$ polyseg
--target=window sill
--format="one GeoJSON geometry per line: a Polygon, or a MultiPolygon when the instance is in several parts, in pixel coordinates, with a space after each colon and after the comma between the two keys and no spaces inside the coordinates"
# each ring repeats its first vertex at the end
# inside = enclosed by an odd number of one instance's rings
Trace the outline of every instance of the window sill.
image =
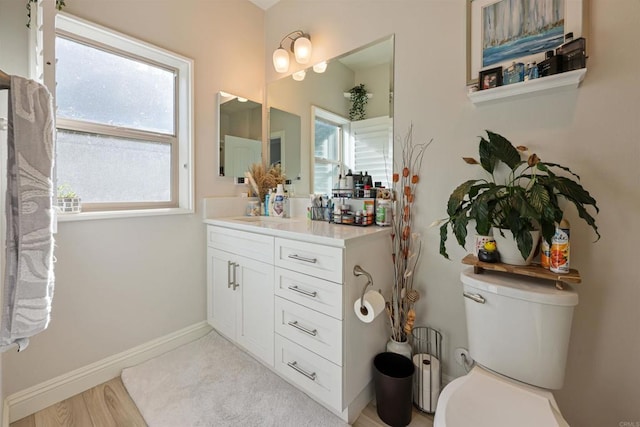
{"type": "Polygon", "coordinates": [[[129,210],[112,211],[92,212],[69,213],[63,214],[57,213],[57,222],[69,222],[90,220],[113,219],[132,218],[154,216],[174,215],[187,214],[193,214],[195,210],[182,208],[165,208],[161,209],[151,209],[129,210]]]}

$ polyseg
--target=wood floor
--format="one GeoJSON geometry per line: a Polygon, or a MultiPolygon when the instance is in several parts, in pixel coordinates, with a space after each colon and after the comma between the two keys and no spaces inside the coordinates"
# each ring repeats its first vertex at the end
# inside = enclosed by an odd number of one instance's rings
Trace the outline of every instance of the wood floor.
{"type": "Polygon", "coordinates": [[[36,413],[11,423],[9,427],[55,427],[59,426],[72,427],[124,427],[145,427],[146,423],[125,388],[119,376],[109,381],[63,401],[50,406],[36,413]]]}
{"type": "MultiPolygon", "coordinates": [[[[61,402],[55,404],[36,413],[11,423],[10,427],[129,427],[145,427],[146,423],[125,388],[119,376],[111,380],[61,402]]],[[[352,426],[357,427],[382,427],[387,426],[377,415],[375,406],[369,404],[352,426]]],[[[414,409],[412,420],[408,427],[433,427],[432,417],[414,409]]]]}

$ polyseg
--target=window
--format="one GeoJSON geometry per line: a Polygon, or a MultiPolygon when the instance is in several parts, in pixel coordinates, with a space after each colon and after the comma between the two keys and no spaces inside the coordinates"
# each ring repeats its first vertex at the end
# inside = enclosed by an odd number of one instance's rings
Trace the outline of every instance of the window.
{"type": "Polygon", "coordinates": [[[314,144],[314,159],[313,190],[315,193],[332,194],[332,189],[337,186],[336,178],[340,175],[344,175],[347,171],[349,162],[347,156],[348,150],[346,145],[349,141],[348,132],[349,121],[342,117],[316,107],[312,107],[312,115],[314,122],[313,136],[314,144]]]}
{"type": "Polygon", "coordinates": [[[145,43],[65,14],[59,14],[56,21],[56,115],[57,137],[56,169],[58,185],[69,184],[82,199],[84,211],[98,211],[164,208],[192,208],[191,134],[192,129],[192,61],[145,43]]]}

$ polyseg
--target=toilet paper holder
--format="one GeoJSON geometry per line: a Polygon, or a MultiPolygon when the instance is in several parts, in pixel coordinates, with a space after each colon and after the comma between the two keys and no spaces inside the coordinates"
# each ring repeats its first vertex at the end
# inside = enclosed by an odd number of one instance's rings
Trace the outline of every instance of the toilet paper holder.
{"type": "Polygon", "coordinates": [[[358,277],[364,275],[367,279],[367,283],[364,285],[360,299],[361,309],[365,309],[364,302],[364,296],[369,285],[373,285],[373,280],[371,274],[369,273],[365,270],[359,265],[355,265],[353,271],[354,276],[358,277]]]}

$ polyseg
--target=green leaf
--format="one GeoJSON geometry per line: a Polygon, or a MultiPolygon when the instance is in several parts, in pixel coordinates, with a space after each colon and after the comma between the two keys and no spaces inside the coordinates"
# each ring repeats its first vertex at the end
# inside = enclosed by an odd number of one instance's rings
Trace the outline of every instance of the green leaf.
{"type": "Polygon", "coordinates": [[[491,174],[493,174],[495,168],[496,160],[495,156],[493,155],[493,151],[491,146],[489,142],[482,136],[479,145],[479,150],[480,162],[483,168],[484,169],[491,174]]]}
{"type": "Polygon", "coordinates": [[[596,204],[596,200],[578,183],[566,177],[557,177],[556,185],[555,185],[559,193],[575,202],[581,203],[582,204],[593,205],[596,211],[599,212],[599,209],[596,204]]]}
{"type": "Polygon", "coordinates": [[[466,211],[456,217],[455,221],[452,225],[453,232],[457,240],[458,244],[464,248],[465,246],[467,234],[467,226],[469,221],[469,217],[467,216],[466,211]]]}
{"type": "Polygon", "coordinates": [[[492,153],[496,158],[508,165],[511,170],[515,170],[521,163],[521,159],[519,151],[507,139],[500,135],[487,130],[491,147],[492,153]]]}
{"type": "Polygon", "coordinates": [[[539,184],[535,184],[529,189],[528,196],[528,202],[538,213],[542,213],[547,205],[550,203],[550,198],[549,194],[547,190],[543,185],[539,184]]]}
{"type": "Polygon", "coordinates": [[[451,194],[448,201],[447,206],[447,213],[450,217],[455,215],[456,213],[461,207],[467,194],[472,187],[478,180],[468,180],[456,188],[451,194]]]}
{"type": "Polygon", "coordinates": [[[520,229],[517,233],[514,233],[516,240],[517,245],[523,258],[526,259],[530,253],[532,249],[533,243],[532,239],[531,234],[528,230],[524,230],[520,229]]]}
{"type": "Polygon", "coordinates": [[[439,253],[447,259],[450,259],[446,250],[446,243],[448,235],[448,231],[447,228],[450,222],[446,221],[440,228],[440,248],[439,253]]]}
{"type": "Polygon", "coordinates": [[[568,167],[563,166],[559,164],[554,163],[550,163],[544,162],[545,165],[549,167],[554,167],[559,168],[567,172],[568,172],[574,176],[579,180],[580,180],[580,176],[571,171],[568,167]]]}

